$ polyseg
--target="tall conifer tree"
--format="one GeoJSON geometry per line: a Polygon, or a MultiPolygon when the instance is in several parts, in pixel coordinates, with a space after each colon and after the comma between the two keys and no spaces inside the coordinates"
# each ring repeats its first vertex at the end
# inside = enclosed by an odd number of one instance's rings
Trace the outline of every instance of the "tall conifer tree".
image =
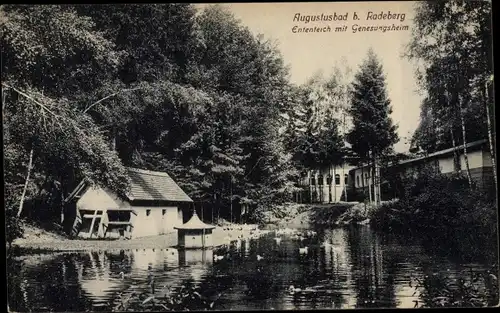
{"type": "Polygon", "coordinates": [[[374,189],[375,197],[375,201],[379,203],[380,197],[380,190],[377,167],[377,159],[381,156],[391,151],[394,144],[400,141],[396,132],[397,128],[390,117],[392,110],[391,103],[386,90],[386,84],[382,66],[378,60],[373,50],[369,49],[367,57],[361,66],[359,71],[356,75],[353,84],[353,92],[350,112],[353,119],[353,128],[348,134],[348,142],[352,145],[352,149],[360,158],[363,162],[370,162],[373,166],[372,176],[377,183],[374,189]]]}

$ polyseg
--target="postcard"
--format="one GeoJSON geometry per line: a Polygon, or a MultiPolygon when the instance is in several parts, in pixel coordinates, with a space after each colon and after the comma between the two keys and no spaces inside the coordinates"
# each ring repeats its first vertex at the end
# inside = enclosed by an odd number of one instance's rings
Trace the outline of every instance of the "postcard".
{"type": "Polygon", "coordinates": [[[495,307],[499,304],[498,203],[491,1],[377,1],[161,4],[1,5],[2,99],[8,306],[10,312],[54,311],[83,312],[230,310],[302,310],[382,308],[495,307]]]}

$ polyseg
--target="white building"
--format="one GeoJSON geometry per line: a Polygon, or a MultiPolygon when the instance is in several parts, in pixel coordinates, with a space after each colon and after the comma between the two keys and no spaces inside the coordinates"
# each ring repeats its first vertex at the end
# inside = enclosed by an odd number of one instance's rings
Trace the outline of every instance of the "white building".
{"type": "Polygon", "coordinates": [[[302,178],[299,184],[300,186],[305,187],[308,194],[301,193],[298,197],[297,202],[324,203],[337,203],[342,201],[346,201],[350,183],[349,171],[355,167],[346,163],[342,165],[331,166],[308,171],[306,175],[302,178]]]}
{"type": "MultiPolygon", "coordinates": [[[[462,144],[454,148],[445,149],[420,157],[401,161],[388,167],[392,172],[396,172],[404,176],[412,176],[416,177],[425,167],[434,169],[437,173],[446,174],[446,175],[458,172],[466,175],[466,166],[465,155],[462,144]],[[456,152],[458,156],[458,164],[454,165],[454,153],[456,152]]],[[[466,144],[468,164],[472,180],[476,183],[479,188],[487,192],[491,192],[494,186],[491,155],[489,151],[488,141],[484,139],[466,144]]],[[[349,173],[350,189],[357,194],[362,193],[368,194],[370,188],[372,195],[374,182],[371,174],[372,170],[371,166],[366,165],[354,168],[349,173]]],[[[388,200],[392,198],[394,194],[394,186],[389,185],[382,171],[381,180],[382,196],[383,200],[388,200]]]]}
{"type": "Polygon", "coordinates": [[[167,173],[150,171],[132,168],[126,168],[132,185],[125,199],[121,198],[111,190],[97,186],[91,186],[83,180],[65,200],[63,223],[67,232],[75,236],[86,238],[130,237],[141,237],[172,233],[177,231],[173,227],[183,224],[183,206],[194,201],[181,189],[167,173]]]}

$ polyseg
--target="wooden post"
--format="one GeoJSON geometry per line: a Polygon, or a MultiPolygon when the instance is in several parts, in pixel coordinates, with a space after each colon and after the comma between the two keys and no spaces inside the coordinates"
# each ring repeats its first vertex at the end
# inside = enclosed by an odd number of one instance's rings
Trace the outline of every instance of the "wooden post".
{"type": "Polygon", "coordinates": [[[93,229],[95,222],[95,221],[97,214],[98,210],[95,210],[94,213],[90,227],[90,233],[89,238],[91,238],[93,233],[93,229]]]}

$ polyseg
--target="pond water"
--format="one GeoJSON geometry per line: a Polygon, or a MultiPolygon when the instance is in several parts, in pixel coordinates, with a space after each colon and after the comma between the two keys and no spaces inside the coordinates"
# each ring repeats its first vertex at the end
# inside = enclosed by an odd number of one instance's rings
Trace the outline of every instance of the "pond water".
{"type": "Polygon", "coordinates": [[[402,243],[393,238],[376,233],[368,226],[317,230],[317,235],[301,240],[289,235],[280,235],[281,242],[275,241],[276,234],[270,233],[258,239],[234,242],[230,246],[209,250],[194,250],[158,249],[86,252],[31,255],[8,260],[9,308],[14,311],[111,311],[121,296],[149,289],[147,282],[149,273],[155,276],[156,293],[164,293],[168,287],[177,287],[188,284],[196,284],[206,295],[221,294],[214,308],[220,310],[357,308],[378,307],[414,308],[420,292],[415,289],[414,279],[433,272],[446,273],[450,278],[466,275],[470,268],[479,269],[487,268],[480,264],[464,264],[426,253],[421,246],[406,242],[402,243]],[[295,292],[290,292],[290,286],[294,286],[295,292]],[[321,244],[326,241],[330,244],[325,246],[321,244]],[[305,253],[303,247],[309,247],[305,253]]]}

